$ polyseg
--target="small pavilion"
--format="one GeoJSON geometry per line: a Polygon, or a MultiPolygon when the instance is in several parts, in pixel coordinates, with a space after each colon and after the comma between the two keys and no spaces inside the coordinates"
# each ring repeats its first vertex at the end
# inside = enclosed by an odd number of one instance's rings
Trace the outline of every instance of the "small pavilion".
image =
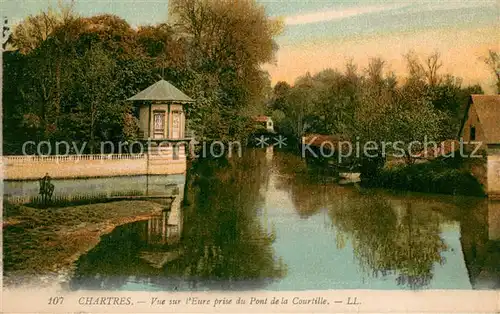
{"type": "Polygon", "coordinates": [[[162,79],[127,100],[137,102],[139,106],[139,117],[140,139],[145,140],[151,140],[157,142],[166,141],[179,142],[187,140],[185,133],[186,123],[185,106],[195,102],[189,97],[170,83],[162,79]]]}

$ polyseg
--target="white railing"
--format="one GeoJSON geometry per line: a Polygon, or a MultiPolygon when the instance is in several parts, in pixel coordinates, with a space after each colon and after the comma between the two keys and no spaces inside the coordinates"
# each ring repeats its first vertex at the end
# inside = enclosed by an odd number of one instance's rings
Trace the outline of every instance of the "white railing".
{"type": "Polygon", "coordinates": [[[93,155],[58,155],[42,156],[38,155],[26,156],[3,156],[4,162],[9,163],[13,163],[34,162],[32,161],[41,162],[54,162],[69,161],[92,160],[132,160],[143,159],[147,156],[144,154],[95,154],[93,155]]]}
{"type": "Polygon", "coordinates": [[[128,175],[161,174],[161,175],[183,173],[186,166],[186,155],[182,152],[175,156],[172,151],[164,151],[150,154],[116,154],[49,156],[3,156],[1,164],[3,171],[3,178],[9,180],[29,180],[41,178],[48,172],[52,178],[73,178],[119,176],[128,175]]]}

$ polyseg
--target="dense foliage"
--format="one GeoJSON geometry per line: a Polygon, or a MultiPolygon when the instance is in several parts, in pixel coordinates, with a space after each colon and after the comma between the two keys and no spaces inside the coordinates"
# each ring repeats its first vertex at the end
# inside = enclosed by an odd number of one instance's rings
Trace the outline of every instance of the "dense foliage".
{"type": "Polygon", "coordinates": [[[415,164],[408,166],[399,166],[382,169],[375,180],[365,181],[364,184],[371,187],[379,187],[397,190],[407,190],[419,192],[458,195],[484,196],[484,192],[483,188],[476,178],[465,168],[458,167],[442,160],[438,160],[427,163],[421,164],[415,164]]]}
{"type": "MultiPolygon", "coordinates": [[[[320,134],[333,135],[350,138],[353,143],[358,142],[361,147],[372,141],[378,144],[379,153],[385,143],[402,142],[405,149],[404,156],[408,164],[413,163],[412,155],[422,150],[422,145],[408,146],[411,142],[440,141],[457,137],[465,108],[471,94],[484,93],[479,85],[463,87],[459,78],[439,73],[441,65],[438,53],[434,53],[423,62],[411,51],[405,57],[408,67],[408,76],[404,79],[396,77],[394,73],[386,70],[388,66],[385,61],[379,58],[371,59],[368,66],[360,72],[353,62],[348,62],[344,71],[328,69],[312,76],[308,73],[298,79],[293,87],[285,82],[276,83],[269,109],[279,131],[291,137],[299,138],[306,134],[320,134]]],[[[362,155],[361,164],[370,164],[363,170],[370,173],[372,167],[381,167],[385,162],[371,158],[365,161],[362,155]]]]}
{"type": "Polygon", "coordinates": [[[191,0],[175,2],[173,6],[179,18],[175,26],[166,23],[133,27],[120,17],[106,14],[89,17],[77,17],[69,7],[58,11],[50,10],[27,18],[14,29],[11,41],[14,48],[4,54],[4,144],[4,153],[21,153],[22,143],[29,141],[62,141],[86,143],[85,152],[93,152],[101,141],[117,142],[136,139],[138,129],[136,108],[125,100],[163,77],[197,101],[188,113],[191,127],[200,138],[224,140],[244,137],[251,124],[251,116],[262,111],[264,107],[263,91],[270,89],[270,80],[259,66],[271,61],[277,48],[272,38],[279,32],[279,25],[269,19],[262,8],[253,1],[221,1],[191,0]]]}

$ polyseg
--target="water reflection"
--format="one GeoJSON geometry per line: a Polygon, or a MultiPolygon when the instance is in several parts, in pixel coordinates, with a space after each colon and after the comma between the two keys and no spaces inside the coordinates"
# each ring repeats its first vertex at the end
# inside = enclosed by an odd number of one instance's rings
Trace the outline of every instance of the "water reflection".
{"type": "Polygon", "coordinates": [[[417,194],[400,194],[336,185],[327,178],[311,174],[303,160],[294,155],[268,150],[251,150],[242,158],[206,161],[195,165],[188,176],[186,190],[187,206],[147,221],[118,228],[76,264],[76,272],[71,284],[72,289],[185,290],[257,289],[278,290],[367,289],[491,289],[500,287],[500,203],[481,199],[417,194]]]}
{"type": "Polygon", "coordinates": [[[234,159],[222,164],[218,161],[207,161],[196,165],[187,191],[191,205],[183,208],[182,241],[172,241],[169,232],[169,219],[164,216],[116,229],[110,236],[105,237],[98,246],[78,261],[75,275],[71,284],[71,289],[131,289],[135,283],[146,289],[176,290],[237,289],[250,289],[263,288],[274,279],[283,277],[286,266],[274,255],[271,245],[276,237],[263,228],[258,216],[259,208],[263,201],[260,189],[267,180],[264,155],[252,158],[234,159]]]}
{"type": "Polygon", "coordinates": [[[461,242],[470,277],[472,286],[477,289],[496,289],[500,288],[500,242],[498,236],[500,229],[498,220],[500,209],[500,201],[490,201],[484,200],[478,202],[472,211],[465,210],[461,219],[461,242]]]}
{"type": "MultiPolygon", "coordinates": [[[[107,198],[117,196],[146,195],[151,196],[164,195],[175,187],[183,191],[185,180],[185,175],[159,175],[157,176],[135,176],[81,179],[53,179],[52,182],[55,187],[53,201],[63,200],[68,202],[83,199],[94,199],[107,198]]],[[[39,181],[34,181],[5,181],[4,185],[3,198],[12,203],[31,203],[39,197],[39,181]]]]}
{"type": "Polygon", "coordinates": [[[441,237],[441,230],[440,226],[444,219],[439,213],[426,210],[425,205],[414,200],[395,201],[381,198],[377,195],[369,195],[359,197],[329,212],[337,231],[337,242],[345,243],[347,237],[352,243],[355,256],[365,272],[373,276],[385,276],[389,273],[395,274],[398,285],[407,286],[411,288],[422,288],[429,284],[433,276],[433,268],[435,263],[443,266],[444,260],[441,253],[449,248],[441,237]]]}
{"type": "Polygon", "coordinates": [[[336,246],[332,259],[338,254],[344,255],[348,251],[352,251],[356,264],[360,267],[350,276],[358,279],[364,283],[331,283],[330,287],[346,288],[377,287],[388,289],[401,288],[405,289],[438,288],[467,289],[466,288],[490,289],[498,287],[500,282],[500,252],[498,244],[500,232],[500,202],[487,201],[482,199],[427,195],[420,195],[409,193],[397,195],[382,191],[365,190],[355,187],[348,188],[328,183],[328,180],[313,175],[302,165],[300,160],[292,161],[294,157],[290,155],[283,155],[276,158],[277,188],[286,192],[292,203],[296,213],[303,219],[312,217],[326,211],[331,219],[331,227],[336,246]],[[468,241],[474,246],[482,246],[481,258],[467,258],[470,251],[477,252],[473,247],[464,245],[468,241]],[[483,269],[481,273],[487,279],[478,284],[476,267],[483,269]],[[480,265],[485,258],[490,262],[487,266],[480,265]],[[444,276],[448,276],[449,283],[442,281],[444,276]],[[395,285],[391,285],[388,281],[394,280],[395,285]]]}

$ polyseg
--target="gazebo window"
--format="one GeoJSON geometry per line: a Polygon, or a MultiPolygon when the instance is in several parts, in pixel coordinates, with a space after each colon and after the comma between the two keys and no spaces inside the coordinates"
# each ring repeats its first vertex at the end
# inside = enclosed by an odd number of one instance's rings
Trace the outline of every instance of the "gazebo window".
{"type": "Polygon", "coordinates": [[[158,112],[154,112],[154,138],[163,138],[165,134],[165,113],[164,111],[160,111],[158,112]]]}
{"type": "Polygon", "coordinates": [[[172,114],[172,124],[171,135],[172,139],[179,139],[181,136],[181,112],[177,111],[173,111],[172,114]]]}

